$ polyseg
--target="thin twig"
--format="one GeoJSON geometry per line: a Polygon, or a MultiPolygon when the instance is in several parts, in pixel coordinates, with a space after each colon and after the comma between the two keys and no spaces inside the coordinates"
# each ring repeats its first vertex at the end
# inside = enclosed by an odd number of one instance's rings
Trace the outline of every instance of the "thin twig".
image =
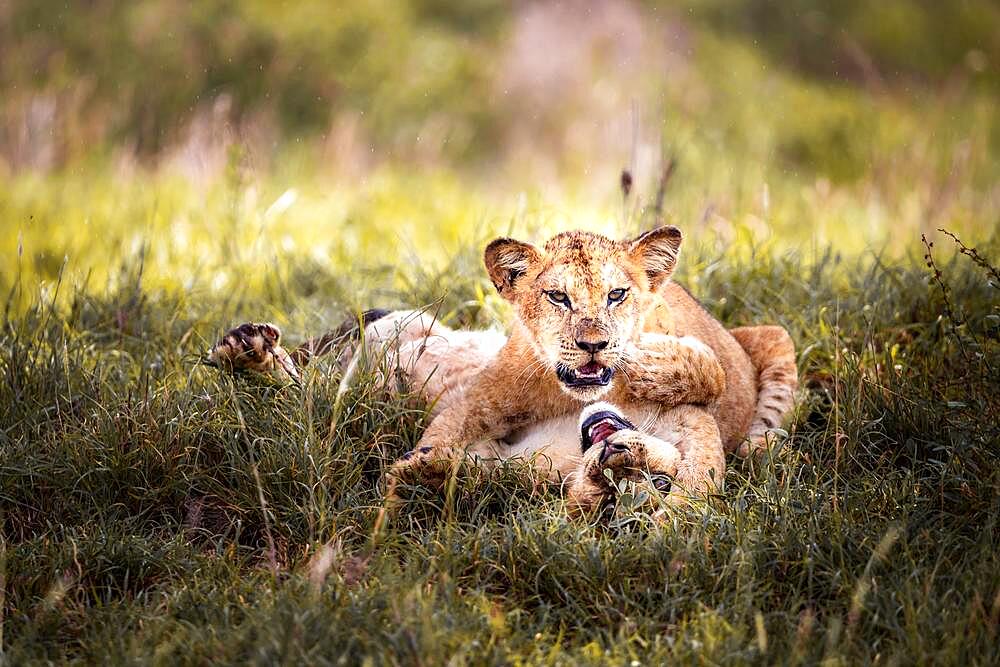
{"type": "Polygon", "coordinates": [[[985,270],[993,280],[990,284],[995,288],[1000,289],[1000,271],[979,254],[976,249],[967,246],[953,233],[943,228],[938,228],[938,231],[943,233],[951,238],[959,247],[960,252],[970,258],[976,264],[985,270]]]}
{"type": "Polygon", "coordinates": [[[933,242],[928,241],[925,235],[921,233],[921,239],[926,249],[924,257],[926,261],[926,266],[931,269],[931,278],[939,287],[943,297],[946,314],[954,329],[963,324],[965,320],[959,321],[955,314],[950,298],[950,289],[947,284],[943,281],[943,275],[941,271],[937,266],[932,255],[933,242]]]}
{"type": "Polygon", "coordinates": [[[675,157],[671,156],[662,172],[659,180],[657,192],[654,200],[653,209],[654,215],[658,222],[662,214],[666,190],[677,166],[677,161],[675,157]]]}

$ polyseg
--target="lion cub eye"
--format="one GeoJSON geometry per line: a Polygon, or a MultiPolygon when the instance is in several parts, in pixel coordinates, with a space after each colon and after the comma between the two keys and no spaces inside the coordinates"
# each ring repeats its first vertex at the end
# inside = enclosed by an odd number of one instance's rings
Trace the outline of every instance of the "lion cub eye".
{"type": "Polygon", "coordinates": [[[655,489],[664,493],[670,491],[672,486],[672,480],[670,476],[664,473],[651,473],[650,478],[655,489]]]}
{"type": "Polygon", "coordinates": [[[608,293],[608,304],[610,305],[622,302],[625,298],[627,296],[628,290],[627,288],[620,288],[612,290],[608,293]]]}
{"type": "Polygon", "coordinates": [[[552,290],[545,290],[544,293],[552,304],[569,309],[571,306],[571,302],[568,296],[565,292],[552,290]]]}

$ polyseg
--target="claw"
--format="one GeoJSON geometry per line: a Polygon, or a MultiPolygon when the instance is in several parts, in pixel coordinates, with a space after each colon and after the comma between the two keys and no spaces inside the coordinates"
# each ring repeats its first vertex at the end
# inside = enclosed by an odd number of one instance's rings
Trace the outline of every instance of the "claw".
{"type": "Polygon", "coordinates": [[[259,325],[259,329],[260,333],[273,344],[276,345],[280,342],[281,334],[279,329],[275,326],[268,323],[259,325]]]}
{"type": "Polygon", "coordinates": [[[276,343],[280,338],[280,332],[273,324],[256,324],[251,322],[243,324],[228,331],[201,363],[208,366],[233,372],[248,371],[263,373],[270,371],[280,371],[295,384],[301,386],[301,378],[295,364],[289,354],[276,343]]]}
{"type": "Polygon", "coordinates": [[[286,353],[281,348],[277,348],[272,349],[272,353],[278,364],[292,380],[297,384],[300,382],[300,377],[296,368],[287,353],[286,353]]]}

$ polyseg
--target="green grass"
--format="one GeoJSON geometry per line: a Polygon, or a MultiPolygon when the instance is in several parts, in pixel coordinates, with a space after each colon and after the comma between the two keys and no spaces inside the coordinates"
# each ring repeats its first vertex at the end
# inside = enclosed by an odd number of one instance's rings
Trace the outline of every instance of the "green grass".
{"type": "MultiPolygon", "coordinates": [[[[744,664],[995,664],[1000,662],[1000,286],[1000,143],[994,6],[977,0],[952,11],[916,0],[870,3],[689,2],[670,11],[639,3],[607,24],[634,37],[633,68],[616,65],[608,36],[582,29],[582,56],[560,75],[573,85],[546,96],[523,80],[539,64],[513,47],[535,3],[511,12],[499,3],[358,3],[343,12],[317,5],[294,12],[261,3],[209,3],[192,9],[151,1],[78,8],[16,1],[0,25],[0,428],[0,663],[57,662],[444,664],[744,664]],[[276,321],[292,343],[333,328],[360,308],[434,305],[448,324],[478,328],[510,322],[480,263],[482,245],[496,234],[538,239],[569,227],[629,235],[660,220],[647,207],[657,186],[656,162],[638,154],[656,149],[678,165],[666,187],[662,217],[687,233],[679,277],[725,324],[782,323],[796,340],[803,391],[780,455],[758,464],[733,460],[719,502],[678,514],[664,527],[627,508],[603,523],[568,517],[560,494],[515,463],[485,476],[467,469],[451,495],[417,494],[379,535],[373,534],[388,466],[419,439],[427,415],[418,401],[389,397],[367,377],[334,409],[339,374],[328,361],[307,369],[302,388],[222,375],[196,362],[225,329],[249,319],[276,321]],[[219,100],[228,100],[236,142],[193,140],[219,100]],[[636,193],[623,207],[616,189],[623,164],[635,171],[636,193]],[[981,253],[971,258],[937,228],[949,229],[981,253]],[[934,243],[930,267],[921,235],[934,243]]],[[[564,15],[541,17],[547,49],[576,47],[564,15]]]]}
{"type": "MultiPolygon", "coordinates": [[[[193,274],[194,289],[175,287],[126,252],[105,287],[62,278],[40,288],[18,273],[0,344],[0,423],[5,657],[13,664],[28,660],[209,662],[335,661],[584,663],[893,661],[996,662],[1000,607],[1000,425],[997,287],[984,268],[938,244],[934,249],[953,319],[945,317],[945,294],[916,256],[898,260],[744,251],[722,259],[699,249],[685,256],[683,277],[725,323],[780,322],[797,341],[805,393],[781,455],[761,466],[734,460],[722,501],[656,526],[643,514],[622,513],[610,524],[567,519],[561,497],[516,466],[462,482],[452,497],[417,496],[377,539],[372,535],[386,467],[420,437],[422,406],[386,396],[365,380],[333,414],[338,375],[326,364],[308,370],[302,389],[224,377],[193,363],[223,327],[250,317],[279,319],[293,338],[321,330],[357,305],[418,305],[438,296],[451,321],[485,326],[498,316],[470,242],[451,266],[404,265],[389,274],[370,273],[361,259],[351,274],[293,253],[275,254],[274,271],[254,271],[237,290],[206,288],[210,275],[193,274]]],[[[150,242],[143,252],[150,269],[163,251],[150,242]]]]}

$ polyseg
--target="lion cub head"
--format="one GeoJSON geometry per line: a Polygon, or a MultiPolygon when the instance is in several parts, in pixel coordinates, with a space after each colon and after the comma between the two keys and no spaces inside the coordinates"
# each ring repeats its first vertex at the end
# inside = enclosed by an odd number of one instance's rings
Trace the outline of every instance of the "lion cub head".
{"type": "Polygon", "coordinates": [[[553,237],[541,248],[508,238],[496,239],[487,246],[484,256],[485,265],[498,292],[515,306],[521,323],[528,334],[538,358],[555,373],[563,389],[579,401],[593,401],[607,392],[630,344],[642,331],[644,314],[652,303],[651,297],[664,285],[674,271],[682,238],[681,230],[668,226],[653,230],[631,240],[619,241],[588,232],[566,232],[553,237]]]}

